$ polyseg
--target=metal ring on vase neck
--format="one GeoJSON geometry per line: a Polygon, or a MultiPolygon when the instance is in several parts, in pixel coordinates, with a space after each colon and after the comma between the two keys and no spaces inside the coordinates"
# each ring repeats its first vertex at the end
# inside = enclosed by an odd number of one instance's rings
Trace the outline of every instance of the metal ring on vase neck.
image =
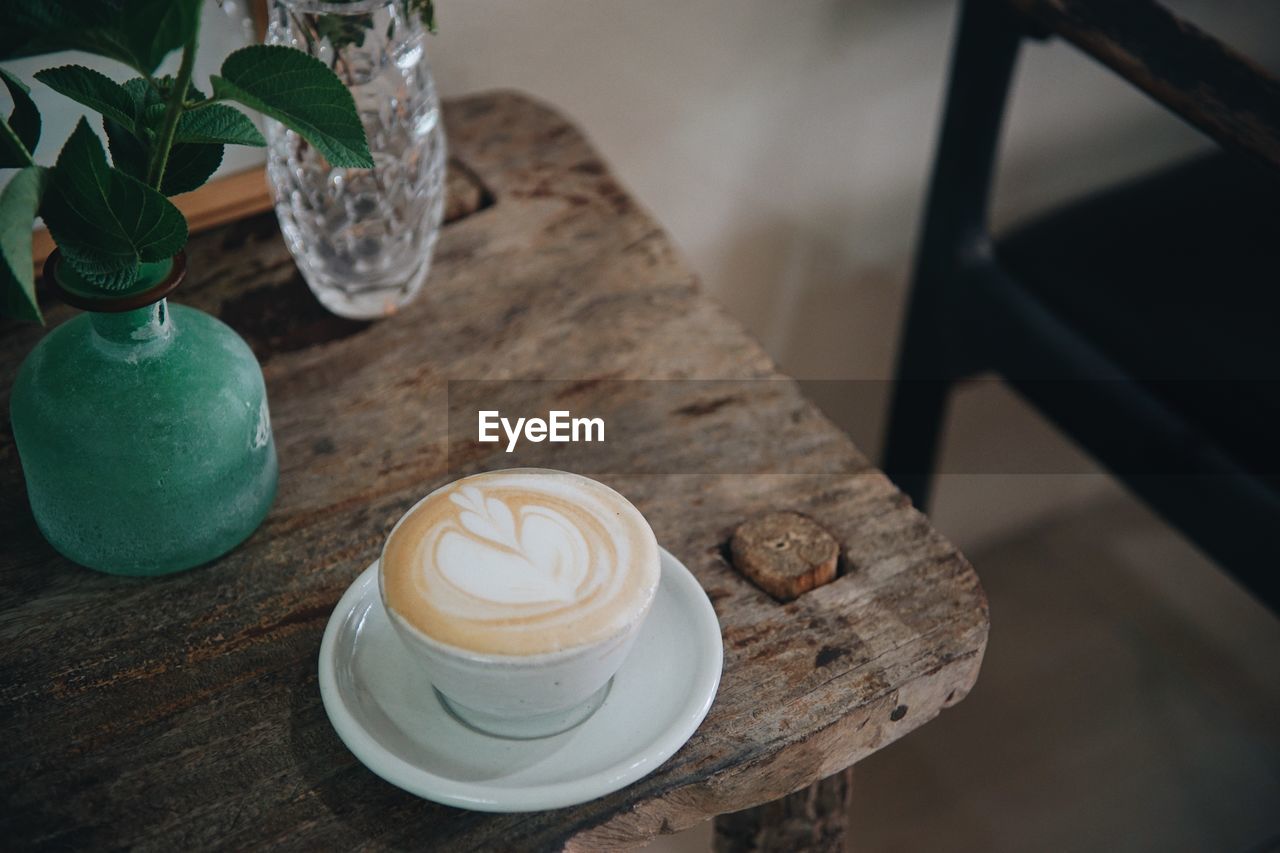
{"type": "Polygon", "coordinates": [[[119,313],[147,306],[165,298],[177,288],[184,278],[186,269],[186,251],[180,251],[174,255],[169,273],[156,285],[144,291],[119,297],[96,299],[72,292],[64,288],[57,279],[56,271],[61,259],[60,251],[55,249],[48,257],[43,267],[42,278],[46,286],[68,305],[88,311],[107,313],[119,313]]]}

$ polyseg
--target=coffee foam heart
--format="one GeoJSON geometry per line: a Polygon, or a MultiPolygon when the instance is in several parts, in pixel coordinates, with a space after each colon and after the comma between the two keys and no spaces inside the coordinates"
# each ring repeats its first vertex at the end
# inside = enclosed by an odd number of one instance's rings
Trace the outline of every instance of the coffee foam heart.
{"type": "Polygon", "coordinates": [[[439,642],[479,653],[505,655],[539,654],[599,642],[624,630],[648,608],[659,579],[657,541],[644,517],[619,493],[580,475],[534,469],[519,469],[478,474],[437,490],[412,509],[391,534],[382,557],[383,596],[388,607],[423,634],[439,642]]]}

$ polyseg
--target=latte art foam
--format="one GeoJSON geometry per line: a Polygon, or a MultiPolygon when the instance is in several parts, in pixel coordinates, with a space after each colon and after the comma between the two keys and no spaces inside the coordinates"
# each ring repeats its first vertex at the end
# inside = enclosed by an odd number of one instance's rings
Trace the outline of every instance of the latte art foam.
{"type": "Polygon", "coordinates": [[[646,521],[626,499],[606,486],[578,475],[534,469],[517,469],[471,476],[434,492],[412,509],[391,534],[382,557],[382,590],[387,607],[424,635],[439,642],[475,652],[504,655],[539,654],[598,642],[626,629],[648,608],[658,584],[659,562],[656,540],[646,521]]]}

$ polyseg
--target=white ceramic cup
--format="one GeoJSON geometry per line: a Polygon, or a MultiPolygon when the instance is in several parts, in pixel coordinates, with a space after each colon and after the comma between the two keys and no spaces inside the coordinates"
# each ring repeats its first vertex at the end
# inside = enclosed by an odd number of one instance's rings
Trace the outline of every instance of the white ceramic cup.
{"type": "MultiPolygon", "coordinates": [[[[450,712],[466,724],[484,733],[511,738],[538,738],[560,733],[587,719],[607,698],[610,682],[630,652],[656,595],[657,579],[617,631],[592,643],[572,645],[557,651],[534,654],[500,654],[482,653],[447,644],[425,634],[393,609],[387,602],[385,574],[379,571],[379,588],[390,622],[450,712]]],[[[421,499],[395,524],[387,542],[420,505],[431,499],[449,484],[421,499]]],[[[646,523],[644,527],[656,559],[657,543],[646,523]]],[[[544,471],[553,476],[566,472],[544,471]]],[[[619,501],[627,502],[614,491],[619,501]]]]}

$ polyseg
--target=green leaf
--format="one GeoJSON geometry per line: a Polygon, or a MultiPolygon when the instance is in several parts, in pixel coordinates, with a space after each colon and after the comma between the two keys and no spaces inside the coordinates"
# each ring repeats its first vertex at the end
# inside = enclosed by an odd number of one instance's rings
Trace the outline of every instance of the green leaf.
{"type": "Polygon", "coordinates": [[[141,142],[131,128],[104,117],[103,124],[106,133],[113,166],[131,177],[144,182],[149,166],[148,147],[141,142]]]}
{"type": "Polygon", "coordinates": [[[33,165],[32,154],[39,140],[41,129],[41,117],[29,93],[29,87],[9,72],[0,68],[0,75],[14,102],[14,107],[7,121],[0,125],[0,168],[21,167],[33,165]]]}
{"type": "Polygon", "coordinates": [[[164,86],[170,78],[166,76],[155,81],[156,85],[154,87],[148,79],[140,77],[132,78],[119,85],[131,99],[133,106],[133,121],[136,122],[141,119],[145,110],[152,105],[160,105],[163,109],[162,95],[156,90],[156,86],[164,86]]]}
{"type": "Polygon", "coordinates": [[[147,111],[150,106],[157,105],[163,110],[163,105],[160,101],[161,96],[146,78],[133,78],[121,84],[121,88],[133,103],[130,121],[121,123],[104,116],[103,125],[106,132],[113,165],[130,176],[145,182],[148,168],[153,137],[147,122],[147,111]]]}
{"type": "Polygon", "coordinates": [[[40,71],[35,74],[36,78],[57,92],[117,122],[130,126],[135,120],[135,102],[129,91],[120,84],[100,72],[81,66],[69,65],[40,71]]]}
{"type": "Polygon", "coordinates": [[[79,50],[119,61],[147,75],[151,74],[169,52],[182,46],[199,22],[200,0],[0,0],[0,19],[6,24],[0,31],[0,58],[29,56],[65,50],[79,50]]]}
{"type": "MultiPolygon", "coordinates": [[[[174,85],[171,77],[165,76],[150,81],[145,78],[135,78],[125,81],[122,86],[132,99],[134,104],[134,112],[133,127],[136,135],[149,131],[155,132],[162,123],[167,107],[166,98],[174,85]]],[[[195,92],[193,86],[188,92],[195,92]]],[[[203,100],[202,95],[197,96],[203,100]]]]}
{"type": "Polygon", "coordinates": [[[187,143],[174,145],[171,149],[162,180],[160,190],[164,195],[169,196],[191,191],[202,186],[221,164],[224,146],[220,144],[187,143]]]}
{"type": "Polygon", "coordinates": [[[219,75],[211,78],[215,98],[236,101],[279,121],[302,136],[336,167],[373,168],[366,137],[350,93],[335,74],[321,61],[298,50],[283,46],[256,45],[239,49],[228,56],[219,75]]]}
{"type": "Polygon", "coordinates": [[[149,74],[152,69],[142,69],[143,60],[125,36],[112,22],[125,12],[118,3],[95,3],[91,0],[41,0],[34,4],[29,0],[5,0],[0,7],[0,17],[6,24],[0,37],[0,59],[56,53],[61,50],[81,50],[87,53],[116,60],[149,74]]]}
{"type": "Polygon", "coordinates": [[[183,46],[199,23],[201,0],[133,0],[126,4],[126,11],[120,23],[126,40],[133,48],[142,64],[133,66],[145,74],[153,72],[170,52],[183,46]]]}
{"type": "MultiPolygon", "coordinates": [[[[12,58],[89,47],[102,40],[99,33],[108,29],[113,19],[121,13],[120,3],[100,2],[89,0],[0,0],[0,19],[6,23],[0,30],[0,58],[12,58]]],[[[109,47],[105,51],[92,49],[88,52],[116,58],[117,49],[109,47]]]]}
{"type": "Polygon", "coordinates": [[[184,216],[160,193],[122,171],[109,167],[100,142],[83,117],[60,153],[41,212],[64,258],[84,275],[98,281],[106,290],[129,285],[135,277],[139,263],[164,260],[179,251],[186,242],[187,230],[184,216]]]}
{"type": "Polygon", "coordinates": [[[181,114],[174,140],[181,143],[204,143],[237,144],[261,147],[267,144],[261,133],[249,118],[234,108],[219,104],[212,104],[181,114]]]}
{"type": "Polygon", "coordinates": [[[0,255],[4,259],[0,269],[0,312],[18,319],[43,323],[36,295],[32,251],[32,222],[37,214],[47,182],[47,170],[38,166],[30,166],[17,172],[0,194],[0,255]]]}

